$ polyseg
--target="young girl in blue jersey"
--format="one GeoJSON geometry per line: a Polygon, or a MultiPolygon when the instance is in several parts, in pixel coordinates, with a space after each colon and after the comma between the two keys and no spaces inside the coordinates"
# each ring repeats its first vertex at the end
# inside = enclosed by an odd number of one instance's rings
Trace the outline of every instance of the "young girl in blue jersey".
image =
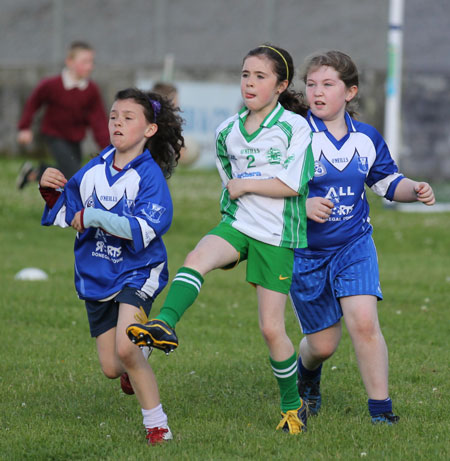
{"type": "Polygon", "coordinates": [[[247,260],[247,281],[256,287],[260,328],[269,349],[271,365],[280,389],[282,419],[277,428],[295,434],[306,430],[306,412],[296,386],[296,356],[294,348],[285,330],[284,317],[285,303],[291,280],[294,248],[306,245],[305,196],[308,182],[313,174],[312,154],[309,149],[311,132],[304,118],[296,113],[306,109],[299,96],[290,89],[294,70],[291,56],[284,50],[270,45],[264,45],[251,50],[244,59],[241,76],[241,91],[245,107],[220,125],[216,133],[217,166],[223,183],[221,202],[222,222],[202,238],[194,250],[189,253],[174,279],[160,314],[148,323],[130,325],[128,332],[131,340],[137,344],[150,345],[168,351],[178,346],[174,327],[188,307],[193,304],[199,293],[206,274],[214,269],[234,266],[241,261],[247,260]]]}
{"type": "Polygon", "coordinates": [[[369,208],[365,193],[365,184],[377,194],[391,201],[406,202],[420,201],[426,205],[434,205],[433,189],[427,183],[414,181],[399,174],[396,166],[383,139],[373,127],[355,120],[348,105],[358,93],[358,71],[350,57],[340,51],[329,51],[312,56],[306,61],[304,75],[307,99],[310,108],[307,118],[313,132],[312,146],[315,164],[315,175],[309,186],[309,194],[306,204],[308,220],[308,247],[295,250],[294,270],[290,296],[305,336],[300,343],[298,366],[300,395],[307,401],[310,413],[317,414],[321,406],[320,383],[322,363],[335,352],[341,337],[341,317],[344,317],[355,351],[361,375],[369,398],[368,405],[373,423],[396,423],[399,418],[393,412],[388,390],[388,352],[379,324],[377,313],[377,300],[382,298],[379,282],[377,255],[372,236],[372,227],[369,222],[369,208]]]}
{"type": "Polygon", "coordinates": [[[178,160],[180,149],[184,144],[181,130],[182,120],[168,101],[154,93],[145,93],[136,89],[127,89],[117,93],[110,112],[109,129],[111,144],[73,176],[68,182],[59,170],[50,168],[45,171],[40,182],[40,190],[47,203],[42,220],[43,225],[71,226],[78,231],[75,242],[75,283],[78,296],[85,301],[92,337],[96,338],[99,360],[103,373],[110,379],[121,377],[122,390],[130,394],[135,393],[141,407],[149,445],[173,438],[160,402],[157,383],[152,369],[147,361],[148,354],[143,353],[127,339],[126,328],[143,309],[148,314],[155,298],[167,283],[168,278],[166,250],[161,236],[170,228],[172,217],[172,203],[166,179],[170,176],[178,160]]]}

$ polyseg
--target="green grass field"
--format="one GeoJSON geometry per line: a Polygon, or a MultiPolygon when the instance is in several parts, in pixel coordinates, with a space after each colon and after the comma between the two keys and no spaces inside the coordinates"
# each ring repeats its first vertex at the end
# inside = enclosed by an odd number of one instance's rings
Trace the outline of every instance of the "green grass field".
{"type": "MultiPolygon", "coordinates": [[[[379,460],[449,459],[449,374],[450,213],[431,214],[402,213],[384,208],[380,199],[371,195],[372,215],[385,299],[379,306],[380,321],[390,352],[390,392],[401,423],[392,427],[371,426],[367,410],[367,400],[349,338],[345,332],[337,353],[323,366],[323,412],[308,422],[308,432],[297,437],[274,431],[279,421],[279,393],[268,362],[268,354],[258,329],[255,290],[244,281],[244,266],[228,272],[216,271],[208,276],[199,298],[177,327],[181,347],[168,357],[156,350],[150,359],[158,378],[162,399],[175,440],[161,447],[146,447],[138,400],[121,392],[119,381],[105,379],[98,364],[94,340],[90,338],[84,306],[75,293],[73,282],[73,230],[40,227],[43,202],[35,186],[18,192],[14,183],[20,160],[1,159],[0,164],[0,254],[1,260],[0,297],[0,460],[134,460],[138,459],[173,460],[379,460]],[[15,281],[14,276],[22,267],[40,267],[50,275],[47,282],[15,281]]],[[[172,276],[201,236],[218,222],[219,179],[215,172],[178,171],[170,181],[175,207],[174,223],[166,239],[172,276]]],[[[290,305],[286,309],[287,330],[295,345],[302,337],[290,305]]],[[[154,312],[158,312],[166,290],[155,303],[154,312]]]]}

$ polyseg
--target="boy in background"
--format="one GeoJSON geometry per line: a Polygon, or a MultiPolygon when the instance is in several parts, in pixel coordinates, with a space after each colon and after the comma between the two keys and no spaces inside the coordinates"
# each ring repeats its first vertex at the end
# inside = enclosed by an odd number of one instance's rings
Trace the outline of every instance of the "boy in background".
{"type": "MultiPolygon", "coordinates": [[[[45,142],[59,170],[69,179],[81,166],[82,157],[81,142],[85,137],[87,128],[91,127],[96,142],[101,149],[109,145],[108,122],[100,92],[97,86],[90,78],[94,65],[95,52],[89,44],[77,40],[70,45],[61,74],[43,79],[34,90],[25,105],[23,113],[18,125],[19,132],[17,138],[19,144],[28,145],[33,141],[33,133],[31,127],[36,112],[44,105],[45,109],[40,128],[40,132],[44,135],[45,142]]],[[[47,165],[41,165],[36,169],[30,162],[26,162],[22,167],[17,180],[17,187],[21,189],[30,182],[39,180],[47,165]]]]}

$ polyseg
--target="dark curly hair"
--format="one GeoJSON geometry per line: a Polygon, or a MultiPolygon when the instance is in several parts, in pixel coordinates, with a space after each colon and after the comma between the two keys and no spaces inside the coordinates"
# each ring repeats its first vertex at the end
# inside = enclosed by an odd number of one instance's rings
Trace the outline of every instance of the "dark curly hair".
{"type": "Polygon", "coordinates": [[[158,130],[147,142],[144,146],[150,150],[152,156],[161,169],[167,180],[172,174],[174,169],[177,165],[180,157],[180,151],[184,146],[184,139],[182,133],[183,120],[178,113],[180,108],[175,107],[168,99],[154,92],[145,92],[135,88],[128,88],[118,92],[115,97],[115,100],[120,100],[131,99],[143,107],[146,120],[150,123],[156,123],[158,126],[158,130]]]}
{"type": "Polygon", "coordinates": [[[307,115],[308,107],[305,101],[303,93],[295,91],[291,86],[295,71],[292,56],[285,50],[269,43],[265,43],[253,49],[245,56],[244,61],[247,57],[254,56],[264,56],[272,61],[274,71],[277,76],[278,84],[285,80],[288,80],[288,85],[285,91],[281,93],[278,100],[282,106],[286,109],[301,115],[303,116],[307,115]]]}

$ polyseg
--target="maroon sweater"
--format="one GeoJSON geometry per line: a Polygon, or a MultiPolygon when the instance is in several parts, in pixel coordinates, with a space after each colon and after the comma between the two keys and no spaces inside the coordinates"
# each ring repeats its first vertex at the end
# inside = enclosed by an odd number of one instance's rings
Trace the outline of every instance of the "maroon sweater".
{"type": "Polygon", "coordinates": [[[103,103],[98,87],[94,82],[90,81],[86,89],[82,90],[75,88],[68,90],[64,88],[61,75],[43,79],[32,93],[26,103],[23,114],[18,124],[19,130],[30,128],[35,113],[41,106],[45,106],[45,111],[41,125],[41,133],[74,142],[80,142],[85,136],[87,127],[91,128],[97,143],[101,149],[107,146],[110,142],[108,128],[108,122],[103,103]]]}

